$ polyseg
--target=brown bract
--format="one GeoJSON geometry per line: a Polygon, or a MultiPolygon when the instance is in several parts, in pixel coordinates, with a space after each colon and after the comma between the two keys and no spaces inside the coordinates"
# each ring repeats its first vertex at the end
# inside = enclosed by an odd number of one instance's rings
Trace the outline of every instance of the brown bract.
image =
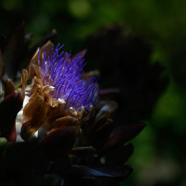
{"type": "Polygon", "coordinates": [[[23,122],[23,126],[24,130],[29,131],[34,134],[44,122],[46,120],[48,109],[49,111],[49,104],[46,102],[45,102],[43,97],[36,93],[32,95],[29,102],[25,107],[23,111],[23,117],[24,115],[23,122]]]}

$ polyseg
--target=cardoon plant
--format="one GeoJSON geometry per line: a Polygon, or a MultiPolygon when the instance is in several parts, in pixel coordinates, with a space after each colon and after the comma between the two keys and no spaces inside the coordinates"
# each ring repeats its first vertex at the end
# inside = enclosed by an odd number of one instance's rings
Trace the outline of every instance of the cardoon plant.
{"type": "Polygon", "coordinates": [[[50,41],[43,46],[37,49],[29,64],[27,69],[22,69],[21,88],[21,94],[19,90],[19,86],[15,87],[13,83],[9,80],[6,81],[4,96],[3,100],[0,104],[0,129],[1,133],[0,150],[0,185],[55,185],[67,186],[80,185],[118,185],[126,177],[131,174],[133,167],[124,164],[133,152],[133,144],[122,145],[128,141],[135,137],[146,125],[138,122],[122,125],[116,125],[113,121],[114,113],[117,107],[117,103],[109,100],[101,100],[99,97],[100,88],[98,84],[99,77],[92,77],[91,73],[85,75],[83,69],[85,65],[83,51],[72,58],[70,53],[61,51],[63,46],[57,45],[55,48],[50,41]],[[15,130],[15,119],[18,125],[21,125],[21,132],[15,130]],[[27,85],[27,80],[31,80],[31,84],[27,85]],[[23,110],[19,112],[23,104],[23,110]],[[16,120],[16,114],[19,113],[16,120]],[[22,141],[19,135],[21,135],[22,141]]]}

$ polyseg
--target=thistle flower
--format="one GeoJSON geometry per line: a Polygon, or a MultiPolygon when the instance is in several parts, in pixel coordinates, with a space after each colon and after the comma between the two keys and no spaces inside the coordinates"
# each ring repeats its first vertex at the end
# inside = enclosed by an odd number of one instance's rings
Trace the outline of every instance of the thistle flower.
{"type": "Polygon", "coordinates": [[[99,88],[97,84],[98,78],[93,77],[91,78],[83,79],[82,77],[84,73],[83,70],[84,65],[85,65],[83,57],[80,53],[76,55],[72,60],[71,55],[63,51],[59,53],[60,50],[63,46],[58,45],[53,51],[53,44],[49,42],[40,49],[37,50],[34,56],[31,61],[30,68],[30,74],[25,70],[23,70],[22,83],[22,94],[24,98],[26,84],[28,79],[30,75],[36,73],[33,78],[33,83],[31,89],[29,103],[25,107],[23,111],[23,125],[22,129],[28,131],[32,136],[40,127],[39,133],[43,135],[43,131],[47,132],[48,131],[69,126],[63,123],[70,123],[70,125],[76,126],[77,134],[81,134],[81,120],[83,116],[87,115],[95,103],[98,97],[99,93],[99,88]],[[36,117],[36,113],[38,113],[38,117],[36,117]]]}
{"type": "Polygon", "coordinates": [[[59,54],[60,49],[65,45],[58,45],[53,52],[51,56],[49,52],[48,57],[45,51],[43,53],[43,59],[42,63],[38,58],[39,71],[36,70],[38,79],[39,78],[43,81],[41,82],[38,81],[43,89],[42,91],[51,92],[52,97],[65,104],[65,109],[72,107],[75,111],[79,110],[80,112],[82,106],[87,109],[92,104],[94,104],[97,99],[98,91],[98,86],[96,86],[97,79],[93,78],[89,78],[85,81],[82,79],[84,63],[83,55],[78,54],[70,61],[71,54],[63,51],[59,54]]]}

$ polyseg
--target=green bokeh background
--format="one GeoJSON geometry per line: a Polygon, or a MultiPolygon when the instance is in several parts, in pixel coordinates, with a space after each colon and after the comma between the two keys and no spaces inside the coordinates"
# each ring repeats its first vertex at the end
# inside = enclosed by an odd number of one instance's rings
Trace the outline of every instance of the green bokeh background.
{"type": "Polygon", "coordinates": [[[186,162],[185,158],[186,154],[185,150],[186,132],[186,10],[185,12],[186,2],[182,0],[120,0],[62,0],[57,0],[53,1],[49,0],[36,1],[30,0],[0,0],[0,17],[1,22],[0,33],[6,35],[20,22],[25,21],[26,25],[26,33],[34,32],[34,37],[33,44],[38,42],[41,38],[55,28],[58,33],[57,42],[65,43],[65,51],[71,50],[74,54],[82,50],[88,36],[95,31],[112,23],[126,24],[129,30],[144,37],[153,47],[153,51],[150,62],[153,63],[157,60],[166,67],[163,75],[169,77],[170,81],[168,85],[156,102],[151,117],[144,122],[148,125],[140,135],[135,138],[132,142],[135,146],[134,153],[127,163],[134,166],[134,173],[121,183],[121,185],[137,186],[146,186],[177,185],[186,186],[186,162]]]}

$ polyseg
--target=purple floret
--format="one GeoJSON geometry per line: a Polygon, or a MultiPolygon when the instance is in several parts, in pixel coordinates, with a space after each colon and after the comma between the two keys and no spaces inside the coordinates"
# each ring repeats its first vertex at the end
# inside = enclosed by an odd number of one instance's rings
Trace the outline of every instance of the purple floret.
{"type": "Polygon", "coordinates": [[[90,105],[95,103],[98,97],[99,91],[97,84],[96,84],[99,78],[87,78],[86,81],[81,78],[84,73],[83,68],[85,66],[84,59],[83,60],[84,55],[77,54],[72,61],[70,59],[71,55],[63,51],[60,54],[59,51],[64,45],[60,46],[59,43],[54,50],[52,56],[50,55],[52,48],[47,57],[45,50],[44,53],[44,59],[42,65],[38,57],[38,63],[42,70],[41,74],[45,85],[50,85],[55,87],[55,90],[51,94],[54,98],[59,99],[57,98],[63,99],[66,103],[65,108],[67,109],[71,107],[76,110],[80,110],[81,106],[83,106],[87,109],[90,105]]]}

